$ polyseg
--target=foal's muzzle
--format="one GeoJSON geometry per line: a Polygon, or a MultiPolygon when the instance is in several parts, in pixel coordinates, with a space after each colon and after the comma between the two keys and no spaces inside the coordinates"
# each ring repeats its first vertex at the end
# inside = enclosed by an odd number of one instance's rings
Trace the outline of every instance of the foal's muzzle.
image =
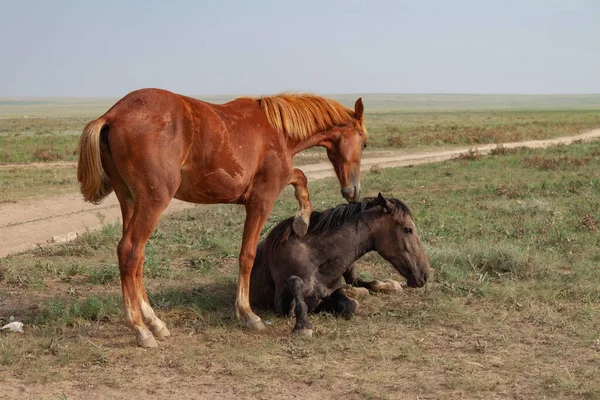
{"type": "Polygon", "coordinates": [[[407,279],[407,286],[413,288],[418,288],[422,287],[426,284],[428,277],[428,273],[425,273],[421,276],[420,276],[413,274],[407,279]]]}

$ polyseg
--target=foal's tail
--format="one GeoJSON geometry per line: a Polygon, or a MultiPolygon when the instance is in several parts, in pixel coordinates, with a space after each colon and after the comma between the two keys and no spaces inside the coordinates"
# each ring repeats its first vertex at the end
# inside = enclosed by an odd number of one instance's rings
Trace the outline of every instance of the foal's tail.
{"type": "Polygon", "coordinates": [[[80,183],[80,190],[86,201],[97,204],[104,198],[112,192],[112,187],[109,179],[102,167],[100,138],[103,131],[108,130],[108,126],[102,117],[89,123],[85,128],[80,138],[78,148],[79,157],[77,169],[77,178],[80,183]]]}

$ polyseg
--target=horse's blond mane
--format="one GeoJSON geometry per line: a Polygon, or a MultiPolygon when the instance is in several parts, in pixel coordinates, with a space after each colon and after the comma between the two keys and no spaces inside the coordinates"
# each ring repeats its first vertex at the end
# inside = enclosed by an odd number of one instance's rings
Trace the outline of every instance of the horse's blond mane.
{"type": "Polygon", "coordinates": [[[264,96],[257,99],[271,126],[287,135],[291,140],[304,140],[319,132],[335,126],[347,123],[355,119],[354,111],[333,100],[310,94],[284,93],[272,96],[264,96]]]}

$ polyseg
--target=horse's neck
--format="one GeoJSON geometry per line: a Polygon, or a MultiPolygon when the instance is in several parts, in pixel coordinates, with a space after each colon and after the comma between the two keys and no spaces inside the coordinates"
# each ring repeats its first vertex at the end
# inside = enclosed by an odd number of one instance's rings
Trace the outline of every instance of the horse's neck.
{"type": "Polygon", "coordinates": [[[361,253],[359,254],[357,259],[361,257],[365,254],[373,250],[374,250],[373,232],[372,225],[369,216],[361,215],[358,220],[357,233],[355,237],[357,241],[360,245],[360,249],[361,253]]]}
{"type": "Polygon", "coordinates": [[[324,131],[318,132],[306,138],[298,140],[288,139],[288,147],[292,149],[292,154],[296,154],[306,149],[320,145],[324,141],[333,133],[329,129],[324,131]]]}
{"type": "Polygon", "coordinates": [[[349,262],[353,262],[357,260],[367,253],[374,249],[374,245],[372,237],[372,230],[367,219],[363,216],[359,216],[358,221],[353,221],[345,224],[345,229],[340,229],[339,231],[343,236],[342,240],[346,243],[348,247],[352,247],[353,251],[347,251],[350,249],[345,249],[345,254],[353,259],[349,262]]]}
{"type": "Polygon", "coordinates": [[[316,265],[320,264],[319,269],[325,268],[321,272],[326,276],[337,279],[345,273],[352,265],[357,260],[367,253],[372,250],[371,242],[368,228],[363,222],[357,225],[357,221],[353,220],[346,223],[334,232],[326,234],[319,238],[318,242],[315,246],[320,249],[319,254],[322,257],[316,265]]]}

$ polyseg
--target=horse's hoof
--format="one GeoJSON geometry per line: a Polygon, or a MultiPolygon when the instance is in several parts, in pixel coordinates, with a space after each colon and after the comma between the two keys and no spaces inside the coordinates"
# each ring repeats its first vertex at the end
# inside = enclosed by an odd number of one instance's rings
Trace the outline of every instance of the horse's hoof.
{"type": "Polygon", "coordinates": [[[390,292],[400,292],[402,291],[402,287],[400,283],[398,281],[390,280],[386,280],[383,282],[387,283],[387,285],[389,289],[390,292]]]}
{"type": "Polygon", "coordinates": [[[151,335],[147,337],[142,339],[138,339],[137,342],[138,346],[142,347],[143,348],[157,348],[158,344],[154,337],[151,335]]]}
{"type": "Polygon", "coordinates": [[[313,330],[314,329],[309,329],[303,328],[305,329],[295,329],[292,333],[293,335],[297,337],[309,339],[312,338],[313,330]]]}
{"type": "Polygon", "coordinates": [[[294,232],[297,236],[301,237],[305,236],[308,230],[308,226],[309,222],[308,219],[300,215],[296,215],[293,221],[292,227],[294,232]]]}
{"type": "Polygon", "coordinates": [[[246,323],[246,327],[252,330],[261,331],[266,329],[265,325],[264,324],[260,318],[256,319],[258,320],[253,321],[249,321],[246,323]]]}
{"type": "Polygon", "coordinates": [[[165,326],[157,332],[153,332],[156,337],[160,339],[167,337],[171,335],[170,332],[166,326],[165,326]]]}
{"type": "Polygon", "coordinates": [[[353,287],[347,290],[346,289],[346,293],[353,297],[362,297],[367,296],[369,295],[369,291],[365,288],[361,287],[353,287]]]}

